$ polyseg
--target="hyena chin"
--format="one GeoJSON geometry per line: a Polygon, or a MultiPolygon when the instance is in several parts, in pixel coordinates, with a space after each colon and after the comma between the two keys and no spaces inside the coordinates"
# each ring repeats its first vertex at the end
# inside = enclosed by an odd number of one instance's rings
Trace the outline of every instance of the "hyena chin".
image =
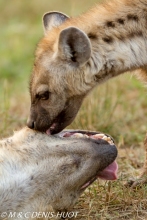
{"type": "Polygon", "coordinates": [[[111,0],[106,3],[97,6],[84,14],[74,18],[70,18],[66,15],[59,12],[53,12],[47,13],[43,16],[43,20],[45,35],[38,45],[36,52],[35,62],[30,84],[31,102],[31,106],[30,115],[28,121],[28,126],[33,129],[53,134],[57,133],[63,129],[73,121],[80,107],[85,96],[98,84],[127,71],[137,70],[138,75],[147,82],[147,0],[111,0]]]}

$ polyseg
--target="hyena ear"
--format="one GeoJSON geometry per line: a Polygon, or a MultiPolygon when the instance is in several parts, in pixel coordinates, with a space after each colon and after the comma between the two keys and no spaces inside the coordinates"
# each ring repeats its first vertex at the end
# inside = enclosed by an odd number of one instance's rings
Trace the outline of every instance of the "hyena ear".
{"type": "Polygon", "coordinates": [[[44,14],[43,18],[43,22],[45,34],[54,27],[57,27],[63,23],[68,19],[70,18],[66,15],[62,13],[58,12],[50,12],[45,14],[44,14]]]}
{"type": "Polygon", "coordinates": [[[74,64],[77,66],[81,66],[85,64],[89,59],[91,55],[91,44],[89,39],[85,33],[79,29],[74,27],[70,27],[61,31],[60,33],[58,46],[59,54],[62,58],[72,62],[72,64],[74,64]]]}

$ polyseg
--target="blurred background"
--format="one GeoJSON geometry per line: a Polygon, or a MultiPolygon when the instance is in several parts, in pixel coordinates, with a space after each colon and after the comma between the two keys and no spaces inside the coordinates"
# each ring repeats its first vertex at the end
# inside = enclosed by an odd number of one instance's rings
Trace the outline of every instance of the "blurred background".
{"type": "MultiPolygon", "coordinates": [[[[147,107],[147,93],[145,87],[132,74],[126,73],[99,86],[92,91],[86,98],[75,121],[70,126],[70,128],[78,128],[96,130],[107,133],[113,136],[119,149],[118,164],[119,162],[119,180],[112,183],[105,183],[97,182],[87,189],[80,199],[76,207],[80,214],[77,220],[114,219],[145,219],[147,207],[146,197],[147,187],[141,188],[137,191],[133,191],[124,187],[123,181],[137,175],[141,171],[137,170],[143,166],[144,154],[144,150],[142,142],[146,133],[147,107]]],[[[34,60],[34,51],[39,40],[43,37],[42,16],[46,11],[60,11],[71,16],[75,16],[85,11],[92,6],[99,2],[98,0],[34,0],[27,0],[23,1],[17,0],[0,0],[0,94],[0,138],[13,134],[13,131],[25,126],[29,112],[30,103],[29,88],[29,82],[34,60]]]]}

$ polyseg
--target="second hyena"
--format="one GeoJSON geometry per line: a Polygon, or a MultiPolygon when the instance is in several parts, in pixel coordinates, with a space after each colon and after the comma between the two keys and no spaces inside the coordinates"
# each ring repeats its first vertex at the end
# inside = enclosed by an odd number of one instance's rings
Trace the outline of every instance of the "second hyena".
{"type": "MultiPolygon", "coordinates": [[[[85,96],[97,85],[104,82],[109,79],[127,71],[131,71],[138,70],[137,73],[144,81],[147,81],[147,0],[113,0],[97,6],[85,13],[75,18],[71,18],[59,12],[51,12],[44,15],[43,19],[45,35],[41,40],[38,45],[36,52],[35,62],[30,84],[31,104],[30,116],[28,120],[28,127],[49,133],[57,133],[63,129],[73,121],[80,107],[85,96]]],[[[147,175],[147,168],[145,172],[147,175]]]]}
{"type": "Polygon", "coordinates": [[[115,180],[117,177],[117,164],[115,160],[117,155],[117,150],[112,139],[107,135],[95,132],[76,130],[64,131],[58,134],[49,136],[43,133],[30,129],[26,127],[14,133],[12,137],[0,140],[0,220],[37,220],[62,219],[60,213],[68,211],[70,212],[80,196],[98,177],[107,180],[115,180]],[[51,211],[53,208],[54,212],[51,211]]]}

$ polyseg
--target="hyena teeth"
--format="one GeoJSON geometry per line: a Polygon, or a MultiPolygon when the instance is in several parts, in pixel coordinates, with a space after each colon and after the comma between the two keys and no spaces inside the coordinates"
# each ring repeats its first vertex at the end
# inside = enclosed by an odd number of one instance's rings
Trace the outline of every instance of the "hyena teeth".
{"type": "Polygon", "coordinates": [[[85,134],[83,134],[83,137],[88,138],[89,138],[89,136],[85,134]]]}
{"type": "Polygon", "coordinates": [[[103,138],[104,136],[104,134],[96,134],[92,136],[95,138],[103,138]]]}
{"type": "MultiPolygon", "coordinates": [[[[81,133],[75,133],[71,136],[73,137],[80,138],[80,137],[84,137],[85,136],[81,133]]],[[[87,135],[86,134],[86,136],[87,136],[87,135]]]]}
{"type": "Polygon", "coordinates": [[[104,135],[102,139],[107,141],[107,136],[104,135]]]}
{"type": "Polygon", "coordinates": [[[75,133],[70,137],[83,138],[87,138],[98,139],[102,139],[106,141],[111,145],[114,145],[114,143],[112,139],[104,134],[100,134],[90,135],[89,136],[86,134],[79,133],[75,133]]]}

